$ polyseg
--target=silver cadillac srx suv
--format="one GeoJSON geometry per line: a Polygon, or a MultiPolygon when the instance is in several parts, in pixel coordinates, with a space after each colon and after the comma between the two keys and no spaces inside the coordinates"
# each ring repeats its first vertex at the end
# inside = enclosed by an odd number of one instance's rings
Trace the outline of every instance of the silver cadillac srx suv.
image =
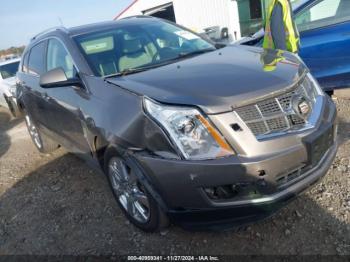
{"type": "Polygon", "coordinates": [[[232,45],[216,45],[183,27],[160,19],[145,17],[134,17],[118,21],[71,28],[59,28],[37,35],[25,49],[18,75],[17,101],[26,118],[29,133],[40,152],[49,152],[62,146],[93,163],[106,174],[118,205],[132,223],[146,231],[155,231],[173,222],[188,228],[225,228],[237,226],[268,217],[291,200],[314,184],[327,173],[337,152],[336,131],[336,107],[332,101],[321,89],[302,61],[292,53],[232,45]]]}

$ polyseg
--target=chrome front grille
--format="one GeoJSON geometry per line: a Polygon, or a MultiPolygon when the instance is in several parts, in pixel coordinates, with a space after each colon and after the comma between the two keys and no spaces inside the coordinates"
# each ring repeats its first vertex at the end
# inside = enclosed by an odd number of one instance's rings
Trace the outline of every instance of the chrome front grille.
{"type": "Polygon", "coordinates": [[[293,110],[292,104],[292,100],[295,95],[301,95],[306,98],[312,100],[309,96],[304,87],[301,84],[300,87],[292,91],[273,98],[270,98],[260,102],[246,106],[238,108],[235,111],[237,114],[245,123],[249,127],[253,134],[259,138],[263,138],[265,136],[278,133],[301,129],[306,125],[306,121],[293,110]]]}

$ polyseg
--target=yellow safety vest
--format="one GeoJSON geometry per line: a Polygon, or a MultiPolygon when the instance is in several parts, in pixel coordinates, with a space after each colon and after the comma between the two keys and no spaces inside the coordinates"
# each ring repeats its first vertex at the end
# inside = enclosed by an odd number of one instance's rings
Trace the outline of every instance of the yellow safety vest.
{"type": "Polygon", "coordinates": [[[286,59],[282,56],[282,55],[284,51],[282,50],[272,50],[266,49],[261,55],[261,61],[263,65],[263,70],[266,72],[271,72],[275,71],[276,68],[278,63],[286,59]],[[269,55],[272,59],[273,58],[272,60],[268,58],[269,55]]]}
{"type": "Polygon", "coordinates": [[[299,34],[296,28],[292,17],[290,5],[286,0],[273,0],[270,5],[268,11],[265,26],[265,34],[263,44],[263,48],[275,49],[275,45],[273,41],[271,30],[271,18],[273,10],[276,4],[280,3],[282,7],[283,11],[283,20],[286,32],[286,44],[287,50],[294,53],[298,52],[300,39],[299,38],[299,34]]]}

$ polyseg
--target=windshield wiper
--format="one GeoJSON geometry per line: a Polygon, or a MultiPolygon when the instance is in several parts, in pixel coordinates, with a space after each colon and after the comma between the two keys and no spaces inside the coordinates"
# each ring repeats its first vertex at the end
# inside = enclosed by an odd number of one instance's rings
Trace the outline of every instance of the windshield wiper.
{"type": "Polygon", "coordinates": [[[163,66],[167,61],[164,61],[164,62],[146,66],[142,67],[134,68],[130,68],[123,70],[123,71],[108,75],[103,77],[105,79],[114,77],[123,76],[131,74],[137,73],[148,70],[159,67],[163,66]]]}
{"type": "Polygon", "coordinates": [[[149,69],[153,67],[141,67],[139,68],[131,68],[123,70],[123,71],[112,74],[105,76],[104,75],[104,79],[120,76],[123,76],[136,73],[148,70],[149,69]]]}
{"type": "Polygon", "coordinates": [[[216,50],[217,49],[210,48],[208,49],[204,49],[191,52],[187,53],[181,53],[174,59],[178,59],[190,57],[206,53],[211,52],[216,50]]]}

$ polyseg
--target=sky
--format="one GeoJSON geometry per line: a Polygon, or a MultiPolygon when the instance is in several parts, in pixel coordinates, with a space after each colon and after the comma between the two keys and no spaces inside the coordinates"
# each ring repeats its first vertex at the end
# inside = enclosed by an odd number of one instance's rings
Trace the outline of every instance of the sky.
{"type": "Polygon", "coordinates": [[[25,45],[29,42],[31,37],[42,31],[51,27],[60,26],[61,22],[65,27],[70,27],[85,24],[111,20],[121,11],[130,4],[133,0],[1,0],[0,9],[0,50],[13,46],[18,46],[25,45]]]}

